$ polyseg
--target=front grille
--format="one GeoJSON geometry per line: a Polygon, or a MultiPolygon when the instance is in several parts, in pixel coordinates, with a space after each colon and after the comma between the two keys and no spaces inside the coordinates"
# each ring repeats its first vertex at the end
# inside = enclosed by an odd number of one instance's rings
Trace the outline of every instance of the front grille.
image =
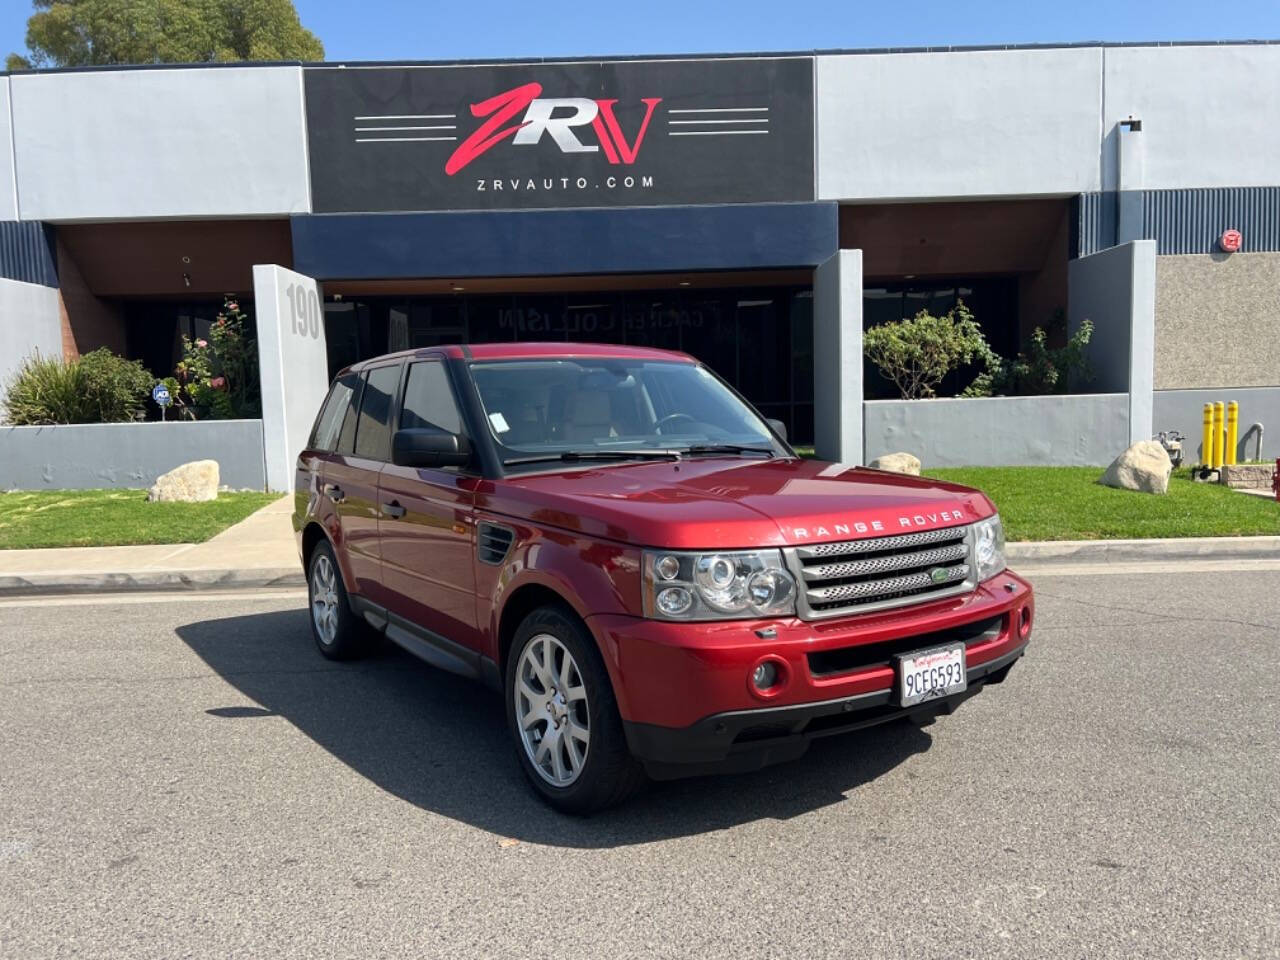
{"type": "Polygon", "coordinates": [[[788,565],[800,585],[797,607],[802,619],[821,619],[900,606],[959,594],[974,588],[970,527],[960,526],[893,536],[792,547],[783,551],[788,565]]]}

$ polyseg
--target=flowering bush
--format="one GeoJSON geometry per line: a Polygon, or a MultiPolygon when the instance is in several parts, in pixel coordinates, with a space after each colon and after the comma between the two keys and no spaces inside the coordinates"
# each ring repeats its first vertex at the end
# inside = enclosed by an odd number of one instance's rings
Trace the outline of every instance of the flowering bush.
{"type": "Polygon", "coordinates": [[[235,300],[228,298],[212,326],[209,339],[183,337],[183,357],[175,372],[176,391],[170,388],[180,413],[191,419],[220,419],[257,418],[261,416],[261,401],[257,346],[251,332],[251,321],[235,300]]]}

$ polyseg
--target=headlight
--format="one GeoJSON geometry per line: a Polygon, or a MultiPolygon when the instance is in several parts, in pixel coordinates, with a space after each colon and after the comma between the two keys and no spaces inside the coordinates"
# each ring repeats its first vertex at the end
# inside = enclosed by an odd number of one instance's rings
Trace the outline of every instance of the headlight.
{"type": "Polygon", "coordinates": [[[709,620],[793,615],[795,611],[795,582],[784,566],[779,550],[708,553],[665,551],[645,551],[643,559],[644,613],[649,618],[676,620],[709,620]]]}
{"type": "Polygon", "coordinates": [[[997,574],[1006,568],[1004,531],[998,514],[973,525],[974,545],[974,555],[977,581],[982,582],[997,574]]]}

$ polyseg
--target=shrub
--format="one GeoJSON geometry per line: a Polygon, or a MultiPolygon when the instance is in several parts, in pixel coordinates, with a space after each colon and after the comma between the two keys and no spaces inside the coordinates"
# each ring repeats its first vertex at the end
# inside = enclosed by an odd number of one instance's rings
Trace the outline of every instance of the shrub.
{"type": "MultiPolygon", "coordinates": [[[[1027,348],[1012,360],[1006,360],[989,350],[982,357],[987,369],[964,391],[963,396],[1022,395],[1043,395],[1065,392],[1072,373],[1084,380],[1092,379],[1086,351],[1093,329],[1092,321],[1085,319],[1063,347],[1048,347],[1048,333],[1041,327],[1035,327],[1027,348]]],[[[1064,327],[1065,321],[1060,311],[1053,323],[1064,327]]]]}
{"type": "Polygon", "coordinates": [[[183,337],[183,357],[175,372],[176,383],[181,389],[170,391],[181,414],[191,419],[204,418],[220,419],[257,418],[262,416],[257,344],[249,331],[249,318],[234,299],[228,298],[213,325],[208,340],[183,337]]]}
{"type": "Polygon", "coordinates": [[[17,425],[38,425],[121,422],[133,421],[141,413],[155,379],[139,362],[127,360],[101,348],[69,361],[32,355],[10,381],[5,401],[8,422],[17,425]]]}
{"type": "Polygon", "coordinates": [[[904,400],[933,396],[935,387],[952,371],[978,358],[994,355],[987,344],[979,325],[963,302],[957,302],[956,306],[941,317],[922,311],[912,318],[886,323],[867,329],[864,333],[864,353],[898,388],[904,400]]]}

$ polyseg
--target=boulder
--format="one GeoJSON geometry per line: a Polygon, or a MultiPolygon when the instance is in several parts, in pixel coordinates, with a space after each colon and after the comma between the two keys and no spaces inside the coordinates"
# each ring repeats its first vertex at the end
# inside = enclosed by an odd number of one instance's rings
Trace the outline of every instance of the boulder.
{"type": "Polygon", "coordinates": [[[872,468],[892,472],[919,476],[921,472],[921,461],[912,454],[904,452],[897,452],[883,455],[875,459],[868,466],[872,468]]]}
{"type": "Polygon", "coordinates": [[[1168,483],[1173,464],[1163,446],[1155,441],[1140,441],[1130,447],[1114,460],[1104,473],[1100,482],[1111,487],[1142,492],[1162,494],[1167,493],[1168,483]]]}
{"type": "Polygon", "coordinates": [[[211,501],[216,499],[219,486],[219,466],[216,460],[200,460],[183,464],[158,477],[148,494],[148,500],[154,502],[166,502],[175,501],[190,502],[211,501]]]}

